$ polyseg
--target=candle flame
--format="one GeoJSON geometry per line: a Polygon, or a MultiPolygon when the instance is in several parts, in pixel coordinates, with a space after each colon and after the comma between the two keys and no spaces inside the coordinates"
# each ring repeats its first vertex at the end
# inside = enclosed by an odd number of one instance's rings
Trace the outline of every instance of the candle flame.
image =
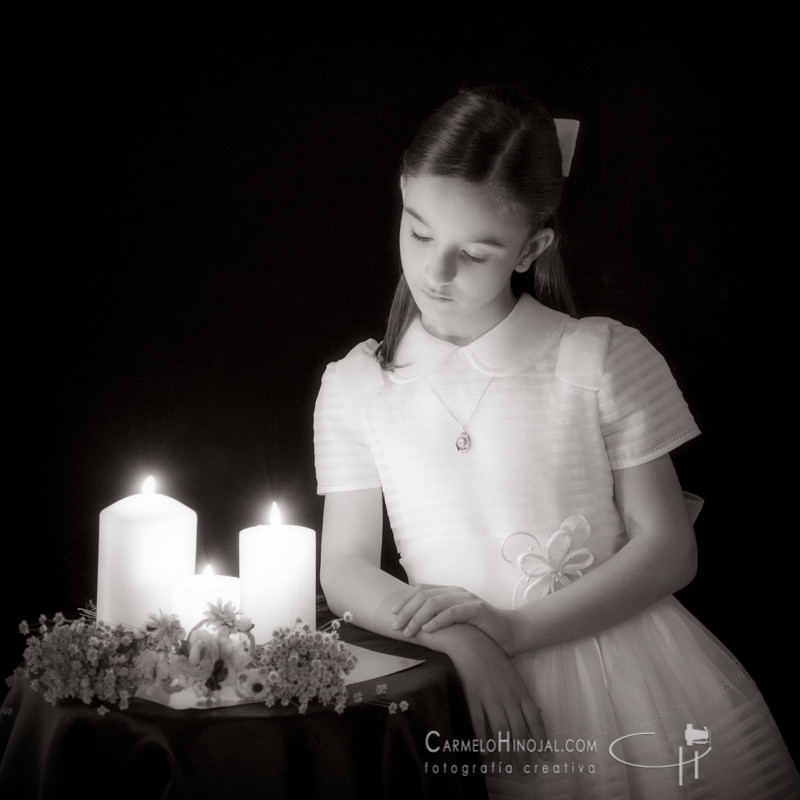
{"type": "Polygon", "coordinates": [[[213,575],[214,573],[211,565],[212,564],[208,563],[203,571],[203,575],[213,575]]]}
{"type": "Polygon", "coordinates": [[[280,511],[276,502],[273,502],[272,505],[270,517],[270,525],[281,525],[282,521],[280,511]]]}
{"type": "Polygon", "coordinates": [[[155,487],[155,478],[151,475],[144,481],[143,488],[143,493],[148,494],[154,493],[155,487]]]}

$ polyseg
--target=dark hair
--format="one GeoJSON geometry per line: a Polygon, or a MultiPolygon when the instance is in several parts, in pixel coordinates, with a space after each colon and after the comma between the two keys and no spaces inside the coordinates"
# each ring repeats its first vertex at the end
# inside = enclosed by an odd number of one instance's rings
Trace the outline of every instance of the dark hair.
{"type": "MultiPolygon", "coordinates": [[[[402,176],[406,178],[427,175],[454,177],[472,183],[489,183],[503,199],[517,203],[530,212],[531,234],[542,227],[550,227],[555,233],[554,241],[526,272],[512,275],[512,289],[518,295],[524,291],[551,307],[574,314],[575,310],[561,260],[556,215],[563,189],[562,164],[555,123],[547,110],[524,92],[512,88],[488,86],[464,90],[443,105],[426,120],[406,151],[402,163],[402,176]]],[[[390,309],[386,334],[375,355],[385,370],[392,368],[397,345],[416,312],[416,305],[402,274],[390,309]]]]}

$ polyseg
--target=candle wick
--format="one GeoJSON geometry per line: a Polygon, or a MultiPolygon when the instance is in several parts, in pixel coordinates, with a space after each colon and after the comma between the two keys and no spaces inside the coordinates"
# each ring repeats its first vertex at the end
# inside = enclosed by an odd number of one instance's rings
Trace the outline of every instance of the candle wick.
{"type": "Polygon", "coordinates": [[[278,526],[282,523],[281,515],[277,503],[273,501],[270,517],[270,524],[278,526]]]}

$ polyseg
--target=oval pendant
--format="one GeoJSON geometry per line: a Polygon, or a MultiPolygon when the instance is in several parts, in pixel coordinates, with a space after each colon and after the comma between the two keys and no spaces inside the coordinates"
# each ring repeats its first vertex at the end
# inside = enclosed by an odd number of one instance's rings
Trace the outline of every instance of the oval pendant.
{"type": "Polygon", "coordinates": [[[466,431],[462,431],[462,432],[457,439],[455,445],[458,452],[462,453],[466,452],[470,449],[471,445],[471,440],[466,431]]]}

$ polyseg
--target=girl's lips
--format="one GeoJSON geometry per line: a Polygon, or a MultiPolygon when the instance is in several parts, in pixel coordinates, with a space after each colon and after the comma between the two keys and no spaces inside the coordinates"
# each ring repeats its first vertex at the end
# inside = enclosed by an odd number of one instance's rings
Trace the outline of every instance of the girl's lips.
{"type": "Polygon", "coordinates": [[[433,300],[437,302],[448,302],[453,300],[453,298],[449,296],[445,295],[423,288],[420,290],[428,297],[433,300]]]}

